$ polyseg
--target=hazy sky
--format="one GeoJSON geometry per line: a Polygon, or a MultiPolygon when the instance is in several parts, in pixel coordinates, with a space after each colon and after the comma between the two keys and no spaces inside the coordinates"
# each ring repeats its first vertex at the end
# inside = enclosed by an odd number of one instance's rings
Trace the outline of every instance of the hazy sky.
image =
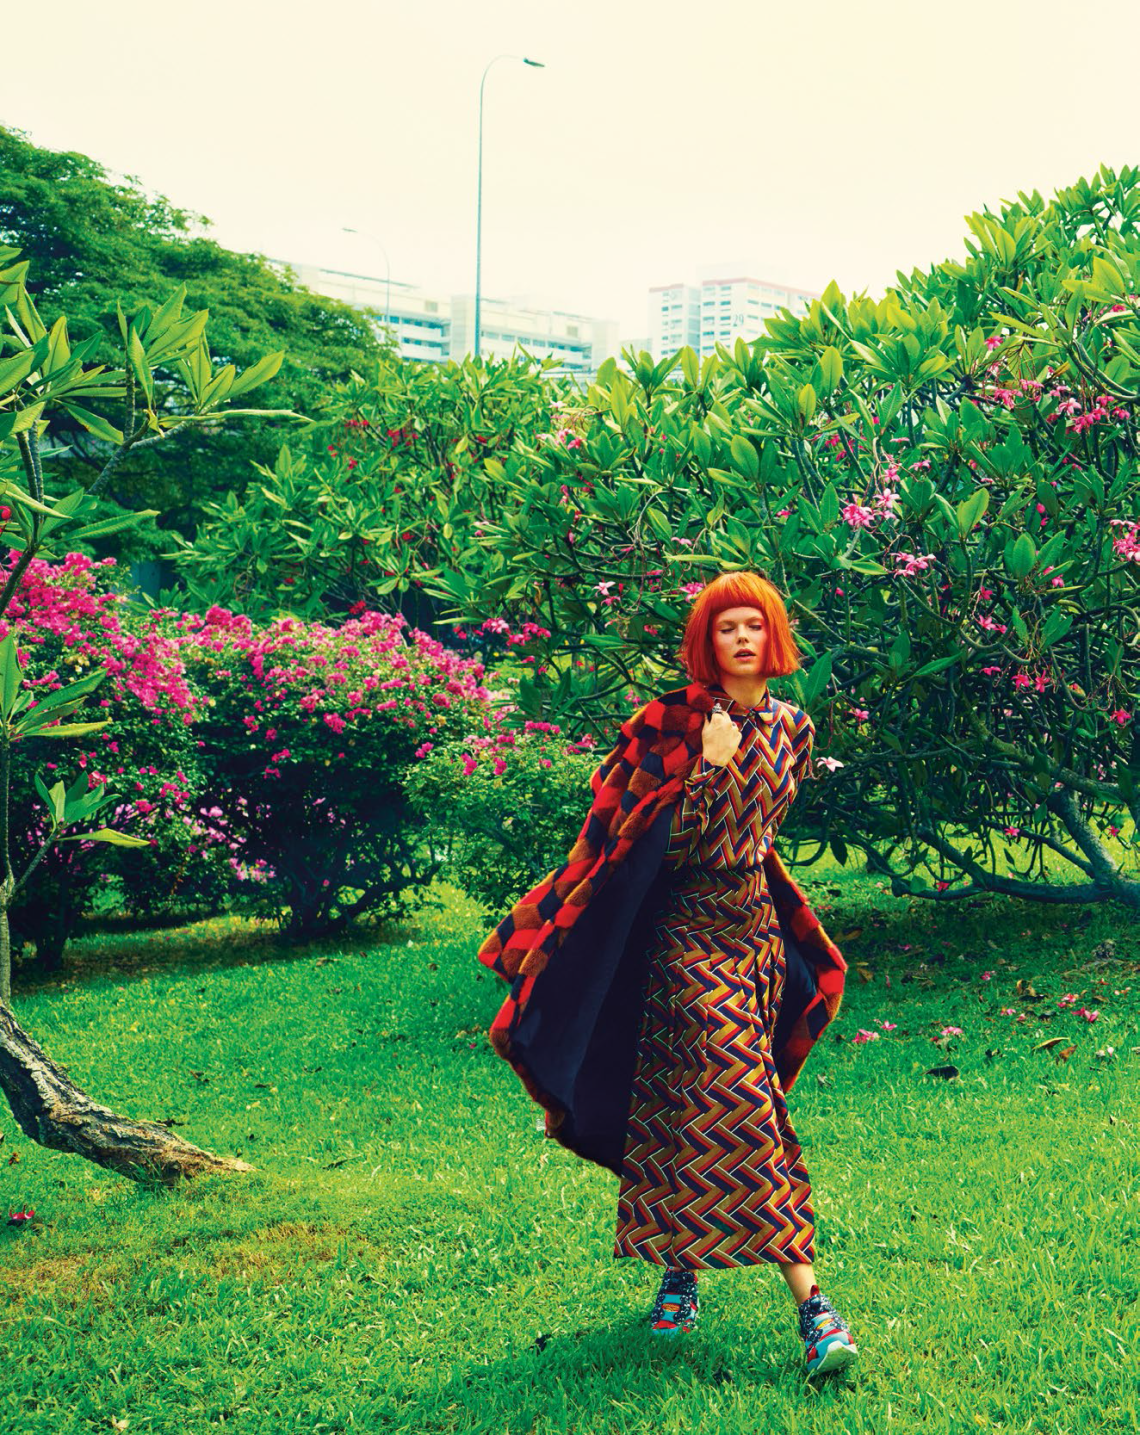
{"type": "Polygon", "coordinates": [[[385,266],[375,243],[341,232],[345,225],[372,232],[389,252],[394,280],[474,292],[478,98],[484,66],[501,52],[545,61],[541,71],[504,58],[487,75],[484,106],[483,294],[530,292],[563,308],[618,319],[622,340],[645,335],[648,286],[696,278],[698,265],[739,260],[801,287],[882,290],[897,271],[962,253],[963,215],[1037,186],[1046,195],[1098,166],[1140,162],[1139,91],[1132,74],[1140,33],[1138,0],[1103,0],[1090,12],[1044,0],[963,0],[943,5],[901,0],[806,0],[786,4],[507,0],[327,0],[311,2],[54,0],[19,64],[10,55],[0,87],[0,121],[50,148],[79,150],[214,221],[213,236],[226,246],[383,276],[385,266]]]}

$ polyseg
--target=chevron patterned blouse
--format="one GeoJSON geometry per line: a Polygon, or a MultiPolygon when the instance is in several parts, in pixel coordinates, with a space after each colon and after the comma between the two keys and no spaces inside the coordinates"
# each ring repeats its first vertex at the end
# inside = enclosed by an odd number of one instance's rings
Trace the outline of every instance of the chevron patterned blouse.
{"type": "Polygon", "coordinates": [[[815,731],[812,719],[800,707],[768,695],[763,705],[747,708],[714,683],[709,687],[741,731],[741,745],[726,765],[715,765],[701,756],[689,775],[674,823],[665,860],[672,865],[705,865],[725,867],[757,867],[772,844],[801,783],[809,776],[815,731]],[[735,808],[731,824],[723,820],[730,807],[735,808]]]}

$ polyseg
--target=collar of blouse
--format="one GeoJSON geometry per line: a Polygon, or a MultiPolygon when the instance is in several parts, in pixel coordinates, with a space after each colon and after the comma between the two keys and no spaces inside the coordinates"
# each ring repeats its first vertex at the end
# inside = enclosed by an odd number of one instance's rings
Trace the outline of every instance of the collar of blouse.
{"type": "Polygon", "coordinates": [[[718,682],[708,683],[708,690],[713,697],[718,699],[734,718],[742,718],[751,717],[765,723],[774,722],[776,715],[776,705],[769,690],[766,690],[765,701],[755,707],[748,707],[731,696],[718,682]]]}

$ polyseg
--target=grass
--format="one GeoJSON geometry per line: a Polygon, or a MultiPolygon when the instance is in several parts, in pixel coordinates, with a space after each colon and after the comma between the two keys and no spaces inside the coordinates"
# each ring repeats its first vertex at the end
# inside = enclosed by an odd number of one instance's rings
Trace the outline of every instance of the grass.
{"type": "Polygon", "coordinates": [[[226,919],[174,931],[92,937],[77,945],[62,985],[17,989],[19,1018],[92,1096],[132,1115],[169,1119],[188,1140],[253,1161],[253,1176],[208,1177],[171,1192],[149,1191],[28,1141],[3,1111],[0,1154],[8,1208],[37,1210],[28,1227],[0,1227],[0,1318],[7,1357],[0,1383],[0,1430],[11,1435],[135,1432],[485,1431],[503,1435],[718,1431],[908,1432],[1133,1432],[1140,1426],[1137,1172],[1140,946],[1132,915],[1118,908],[1067,909],[1007,900],[948,909],[890,899],[867,875],[825,865],[801,872],[809,897],[852,964],[844,1011],[813,1054],[789,1100],[814,1184],[820,1282],[852,1326],[863,1355],[854,1378],[805,1384],[790,1294],[769,1266],[702,1273],[702,1323],[694,1335],[666,1349],[643,1328],[660,1271],[612,1256],[617,1180],[538,1135],[535,1107],[484,1035],[505,988],[473,960],[488,919],[460,893],[441,885],[442,906],[395,933],[286,952],[247,923],[226,919]],[[923,1073],[951,1062],[961,1074],[951,1081],[923,1073]],[[1067,1039],[1051,1052],[1032,1049],[1054,1034],[1067,1039]]]}

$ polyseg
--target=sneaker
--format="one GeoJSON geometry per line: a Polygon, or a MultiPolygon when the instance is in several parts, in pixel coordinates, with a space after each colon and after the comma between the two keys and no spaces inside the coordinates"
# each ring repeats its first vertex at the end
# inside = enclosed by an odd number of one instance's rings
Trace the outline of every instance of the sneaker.
{"type": "Polygon", "coordinates": [[[805,1345],[805,1366],[807,1373],[811,1375],[839,1370],[854,1363],[858,1354],[858,1349],[845,1322],[835,1311],[828,1299],[822,1295],[818,1286],[813,1284],[808,1299],[799,1305],[799,1331],[805,1345]]]}
{"type": "Polygon", "coordinates": [[[699,1299],[695,1272],[689,1270],[667,1270],[664,1276],[649,1319],[650,1328],[655,1331],[671,1335],[694,1330],[698,1320],[699,1299]]]}

